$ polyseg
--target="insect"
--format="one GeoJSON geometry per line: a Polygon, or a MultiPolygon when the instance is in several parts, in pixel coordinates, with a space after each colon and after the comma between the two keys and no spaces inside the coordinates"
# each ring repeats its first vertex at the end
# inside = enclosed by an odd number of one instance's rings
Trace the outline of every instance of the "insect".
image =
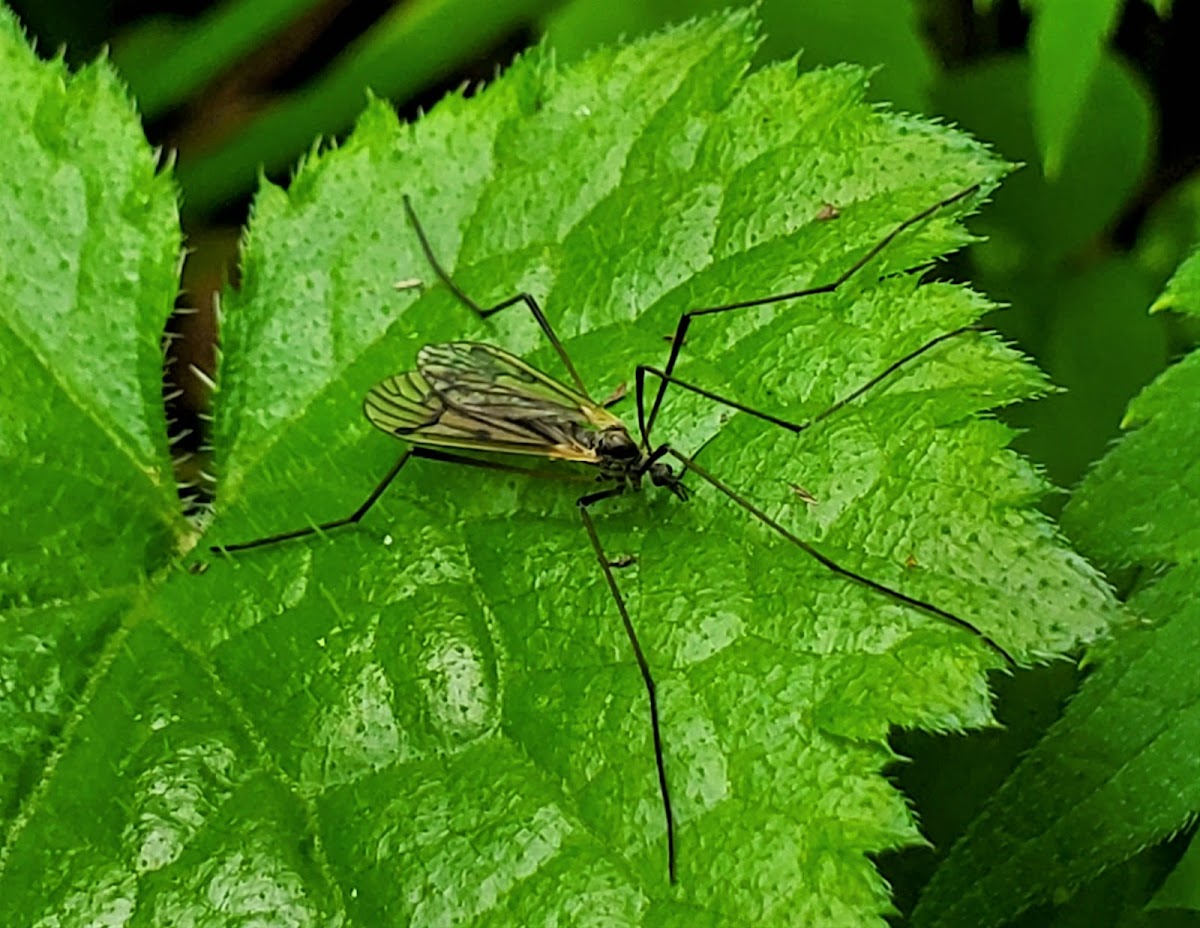
{"type": "Polygon", "coordinates": [[[968,325],[937,336],[898,360],[819,414],[803,422],[790,422],[677,378],[673,373],[690,327],[695,319],[838,290],[903,232],[979,190],[978,184],[944,199],[900,223],[831,283],[787,293],[688,311],[678,321],[664,367],[638,365],[635,377],[637,435],[603,403],[595,401],[534,296],[523,292],[485,309],[462,291],[437,258],[408,196],[402,198],[406,214],[435,277],[466,307],[483,320],[511,306],[523,304],[533,316],[570,377],[569,386],[495,345],[466,341],[427,345],[418,351],[415,369],[384,379],[369,391],[363,404],[366,417],[375,426],[410,445],[356,511],[344,518],[237,544],[213,547],[214,552],[240,552],[359,523],[409,461],[422,459],[563,480],[586,480],[601,485],[578,497],[577,508],[634,655],[647,695],[654,756],[665,825],[669,881],[676,881],[676,837],[655,683],[616,577],[630,559],[609,559],[590,511],[597,503],[640,489],[647,480],[685,502],[691,492],[682,479],[689,472],[837,576],[972,633],[1008,664],[1017,663],[1008,651],[967,619],[848,569],[797,536],[668,441],[654,445],[651,434],[669,384],[798,434],[857,399],[940,343],[976,328],[968,325]],[[592,477],[582,477],[580,468],[535,470],[498,460],[494,456],[536,458],[593,469],[592,477]]]}

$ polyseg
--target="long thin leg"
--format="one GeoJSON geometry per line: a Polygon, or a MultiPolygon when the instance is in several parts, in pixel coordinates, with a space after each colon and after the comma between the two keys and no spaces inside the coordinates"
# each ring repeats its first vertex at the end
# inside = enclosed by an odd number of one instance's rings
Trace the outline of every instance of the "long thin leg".
{"type": "Polygon", "coordinates": [[[413,450],[404,452],[393,466],[366,499],[350,516],[321,524],[265,537],[249,542],[230,545],[211,546],[210,550],[215,553],[225,553],[248,550],[290,540],[304,537],[357,523],[374,505],[413,455],[413,450]]]}
{"type": "Polygon", "coordinates": [[[581,497],[578,501],[579,512],[619,612],[629,641],[644,682],[648,697],[656,766],[666,826],[669,882],[676,883],[676,864],[673,814],[667,780],[655,685],[650,668],[640,644],[612,569],[612,562],[607,558],[588,509],[594,503],[622,494],[627,487],[623,484],[619,484],[611,488],[581,497]]]}
{"type": "Polygon", "coordinates": [[[678,460],[689,470],[695,473],[720,492],[829,570],[854,582],[971,632],[1009,664],[1015,667],[1017,662],[1007,650],[969,621],[927,602],[917,599],[842,566],[820,552],[810,544],[800,539],[742,496],[692,460],[671,447],[667,452],[678,460]]]}
{"type": "MultiPolygon", "coordinates": [[[[667,362],[664,369],[667,376],[672,374],[692,320],[698,317],[765,305],[812,295],[834,292],[861,270],[907,229],[921,222],[947,207],[977,192],[980,188],[980,184],[975,184],[930,206],[919,213],[901,222],[834,280],[822,285],[765,297],[711,307],[690,310],[681,315],[672,340],[667,362]]],[[[652,430],[669,381],[661,380],[647,422],[647,430],[652,430]]]]}
{"type": "Polygon", "coordinates": [[[406,463],[411,459],[423,459],[521,475],[570,482],[593,482],[594,478],[568,471],[527,468],[443,451],[439,449],[416,447],[405,452],[359,508],[348,517],[239,544],[214,546],[209,549],[215,553],[223,553],[241,551],[304,537],[358,523],[378,500],[406,463]]]}
{"type": "Polygon", "coordinates": [[[639,365],[636,369],[636,392],[638,408],[638,424],[643,447],[649,448],[649,436],[644,414],[644,383],[646,374],[651,374],[659,378],[660,383],[670,383],[718,403],[745,413],[797,433],[807,428],[810,422],[794,423],[754,409],[738,402],[721,396],[708,390],[684,381],[649,365],[639,365]]]}
{"type": "Polygon", "coordinates": [[[523,302],[531,312],[543,332],[554,348],[578,389],[586,397],[590,398],[590,394],[546,316],[531,293],[522,292],[487,308],[481,306],[463,291],[451,277],[435,256],[426,234],[416,215],[408,195],[403,195],[403,203],[409,220],[417,235],[423,252],[439,280],[452,292],[457,299],[484,320],[506,308],[523,302]]]}
{"type": "Polygon", "coordinates": [[[966,333],[984,331],[980,325],[966,325],[939,335],[892,363],[880,373],[856,389],[804,423],[804,427],[808,427],[828,417],[860,397],[897,371],[929,350],[945,341],[966,333]]]}
{"type": "Polygon", "coordinates": [[[887,366],[884,370],[850,393],[811,418],[797,423],[765,413],[680,379],[657,368],[647,365],[639,365],[636,371],[636,393],[638,404],[638,422],[644,448],[649,446],[648,426],[644,414],[644,380],[647,373],[659,378],[660,384],[669,383],[793,432],[798,433],[823,420],[863,395],[902,368],[943,342],[969,332],[982,331],[980,326],[968,325],[940,334],[887,366]]]}

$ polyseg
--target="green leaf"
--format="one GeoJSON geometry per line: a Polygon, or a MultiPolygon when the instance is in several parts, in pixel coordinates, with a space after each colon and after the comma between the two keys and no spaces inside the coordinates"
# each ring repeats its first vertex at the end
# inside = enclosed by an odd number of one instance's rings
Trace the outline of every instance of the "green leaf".
{"type": "Polygon", "coordinates": [[[1183,909],[1200,912],[1200,844],[1193,837],[1186,851],[1154,897],[1146,906],[1148,911],[1175,909],[1183,909]]]}
{"type": "Polygon", "coordinates": [[[146,17],[124,36],[114,49],[114,62],[129,85],[145,118],[152,118],[170,107],[179,105],[240,58],[267,42],[294,21],[316,6],[317,0],[226,0],[206,11],[196,21],[183,21],[168,15],[146,17]]]}
{"type": "MultiPolygon", "coordinates": [[[[935,60],[927,47],[916,5],[885,0],[843,0],[837,3],[797,3],[792,0],[761,0],[751,5],[762,18],[764,36],[755,61],[764,63],[799,55],[803,69],[846,62],[858,63],[874,71],[870,89],[870,99],[890,101],[896,108],[920,111],[927,109],[926,91],[935,71],[935,60]]],[[[568,61],[625,36],[640,35],[703,12],[716,12],[730,7],[728,0],[571,0],[546,17],[545,28],[550,44],[568,61]]]]}
{"type": "Polygon", "coordinates": [[[1148,848],[1090,880],[1062,904],[1031,912],[1017,923],[1041,924],[1061,928],[1194,928],[1196,921],[1194,914],[1183,911],[1170,912],[1149,907],[1171,859],[1178,856],[1177,850],[1169,845],[1148,848]]]}
{"type": "Polygon", "coordinates": [[[283,171],[312,144],[312,139],[348,130],[368,94],[374,92],[387,97],[402,98],[434,84],[447,70],[447,62],[469,60],[529,17],[542,12],[553,0],[495,0],[482,4],[469,0],[415,0],[397,5],[324,72],[298,92],[267,109],[214,149],[180,164],[178,174],[181,187],[186,192],[185,209],[198,213],[212,210],[226,201],[249,191],[260,171],[283,171]]]}
{"type": "Polygon", "coordinates": [[[1161,282],[1127,256],[1115,255],[1052,277],[1019,281],[1016,290],[1023,313],[1040,316],[1028,321],[1041,327],[1040,346],[1049,376],[1063,392],[1013,411],[1007,421],[1026,431],[1019,441],[1020,449],[1045,466],[1049,477],[1061,487],[1078,483],[1091,463],[1099,459],[1120,433],[1120,424],[1129,399],[1167,365],[1169,350],[1162,322],[1136,310],[1149,304],[1161,282]]]}
{"type": "MultiPolygon", "coordinates": [[[[355,529],[228,558],[198,557],[143,588],[63,605],[63,625],[101,629],[82,644],[100,652],[64,701],[72,711],[42,742],[21,748],[0,863],[0,921],[267,921],[303,924],[877,924],[891,902],[867,855],[921,841],[909,808],[883,776],[891,726],[957,730],[991,723],[985,672],[1000,660],[971,634],[831,574],[691,474],[688,504],[650,488],[593,509],[608,555],[637,557],[616,573],[656,679],[679,844],[679,884],[669,886],[644,687],[582,525],[570,484],[414,462],[355,529]]],[[[448,98],[412,127],[373,103],[343,147],[314,153],[287,191],[264,186],[246,240],[242,290],[226,295],[217,422],[218,508],[203,544],[230,543],[343,515],[367,495],[400,450],[360,418],[361,396],[375,381],[409,367],[420,345],[457,338],[488,339],[562,374],[533,321],[518,308],[480,324],[435,282],[399,203],[411,195],[436,251],[465,289],[486,304],[524,287],[535,293],[597,397],[632,377],[637,362],[659,363],[683,309],[830,281],[903,220],[976,183],[989,190],[1007,167],[964,134],[864,103],[865,73],[845,66],[797,76],[793,63],[748,73],[756,24],[744,13],[698,21],[562,69],[535,52],[475,99],[448,98]]],[[[1012,433],[982,412],[1044,390],[1043,377],[993,337],[973,332],[940,345],[866,396],[798,436],[672,392],[655,431],[845,566],[969,617],[1026,661],[1061,652],[1102,632],[1113,612],[1105,585],[1032,508],[1046,486],[1006,445],[1012,433]]],[[[838,293],[696,321],[685,345],[679,376],[794,420],[813,415],[936,335],[975,321],[991,304],[969,290],[904,273],[964,244],[963,202],[906,232],[838,293]]],[[[5,712],[62,690],[61,677],[19,656],[22,689],[0,693],[5,712]]],[[[3,624],[14,649],[29,630],[3,624]]]]}
{"type": "Polygon", "coordinates": [[[1032,98],[1034,121],[1045,175],[1052,180],[1059,175],[1069,140],[1082,116],[1090,83],[1100,61],[1106,42],[1115,27],[1122,0],[1036,0],[1030,45],[1032,68],[1032,98]]]}
{"type": "Polygon", "coordinates": [[[1193,628],[1200,617],[1193,591],[1200,577],[1194,568],[1178,570],[1130,604],[1139,612],[1177,617],[1153,631],[1127,632],[1083,686],[1063,716],[992,799],[936,873],[912,918],[915,926],[998,925],[1009,921],[1033,904],[1065,900],[1093,877],[1182,826],[1195,813],[1200,769],[1193,746],[1200,735],[1200,716],[1194,707],[1200,691],[1187,653],[1196,645],[1193,628]]]}
{"type": "Polygon", "coordinates": [[[1149,209],[1133,253],[1136,260],[1159,280],[1165,281],[1175,273],[1186,256],[1192,252],[1195,241],[1200,240],[1200,174],[1193,173],[1175,185],[1149,209]]]}
{"type": "MultiPolygon", "coordinates": [[[[1071,134],[1062,155],[1062,171],[1052,182],[1035,169],[1023,168],[997,192],[995,205],[981,221],[991,239],[976,251],[976,259],[1000,274],[1027,273],[1028,269],[1053,268],[1065,258],[1085,248],[1116,221],[1141,180],[1150,161],[1156,129],[1153,100],[1140,76],[1113,56],[1105,54],[1099,61],[1089,83],[1085,109],[1089,116],[1071,134]]],[[[933,92],[937,111],[991,142],[1013,160],[1039,162],[1037,132],[1026,101],[1034,78],[1029,60],[1022,56],[1000,56],[944,74],[933,92]]]]}
{"type": "MultiPolygon", "coordinates": [[[[1200,606],[1194,594],[1200,579],[1200,477],[1193,450],[1200,446],[1200,352],[1194,352],[1160,376],[1130,404],[1124,426],[1136,429],[1093,468],[1066,508],[1064,524],[1085,551],[1114,569],[1133,565],[1153,579],[1130,599],[1131,610],[1154,625],[1127,629],[1099,655],[1098,665],[1064,715],[989,803],[931,881],[913,920],[918,925],[1001,924],[1038,902],[1061,901],[1092,878],[1192,821],[1200,807],[1200,761],[1193,747],[1200,736],[1200,686],[1191,657],[1197,646],[1200,606]]],[[[1168,285],[1171,305],[1200,311],[1192,255],[1168,285]]]]}
{"type": "MultiPolygon", "coordinates": [[[[1115,566],[1134,565],[1145,568],[1186,564],[1200,559],[1200,503],[1196,494],[1200,486],[1190,450],[1200,446],[1200,405],[1200,352],[1193,352],[1158,377],[1130,403],[1123,426],[1137,429],[1095,467],[1070,504],[1071,526],[1079,540],[1104,563],[1115,566]]],[[[1169,306],[1194,316],[1200,316],[1200,252],[1195,252],[1182,263],[1154,305],[1154,309],[1169,306]]]]}
{"type": "MultiPolygon", "coordinates": [[[[170,178],[160,174],[126,94],[103,61],[70,76],[61,61],[38,62],[10,12],[0,6],[0,92],[7,130],[0,137],[0,404],[0,525],[0,807],[3,811],[0,854],[11,838],[53,745],[52,738],[80,706],[105,640],[112,635],[147,575],[168,562],[184,532],[168,451],[163,406],[161,335],[175,297],[181,240],[170,178]]],[[[4,914],[0,921],[17,925],[26,919],[4,914]]]]}
{"type": "Polygon", "coordinates": [[[5,373],[0,400],[0,458],[6,490],[0,497],[4,536],[0,557],[0,609],[44,606],[57,600],[136,583],[165,560],[183,528],[168,451],[162,400],[162,331],[176,294],[180,239],[172,182],[156,172],[156,158],[145,140],[126,94],[103,61],[68,78],[62,62],[38,63],[11,14],[0,8],[0,88],[8,130],[0,136],[0,367],[5,373]]]}
{"type": "Polygon", "coordinates": [[[1174,309],[1200,316],[1200,251],[1196,251],[1182,262],[1160,296],[1151,307],[1152,312],[1168,309],[1174,309]]]}

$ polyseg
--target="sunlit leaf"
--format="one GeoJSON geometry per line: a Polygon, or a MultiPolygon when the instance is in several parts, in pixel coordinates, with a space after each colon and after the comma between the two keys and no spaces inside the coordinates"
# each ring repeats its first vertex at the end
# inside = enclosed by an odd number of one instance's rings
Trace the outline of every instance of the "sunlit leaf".
{"type": "MultiPolygon", "coordinates": [[[[402,448],[361,418],[362,397],[374,382],[410,367],[422,344],[483,338],[563,377],[535,324],[520,308],[479,324],[434,280],[400,204],[411,195],[440,257],[483,304],[525,288],[536,293],[595,396],[604,398],[642,362],[660,362],[683,309],[830,281],[902,220],[975,183],[990,191],[1007,167],[966,135],[864,103],[865,73],[845,66],[797,76],[792,64],[747,73],[756,27],[746,14],[699,21],[561,69],[535,51],[475,99],[449,98],[411,127],[374,102],[344,146],[314,154],[287,190],[263,188],[246,238],[242,290],[226,295],[217,422],[218,509],[190,568],[119,586],[103,574],[59,622],[91,636],[73,650],[94,654],[48,721],[32,711],[68,677],[49,668],[1,705],[34,732],[18,744],[0,883],[5,921],[205,921],[386,924],[874,924],[891,907],[868,854],[921,841],[909,807],[883,776],[892,725],[954,731],[991,722],[985,671],[1002,662],[970,633],[832,575],[690,474],[691,502],[648,489],[594,510],[609,556],[637,560],[617,572],[657,681],[679,841],[679,885],[670,887],[643,685],[568,485],[415,463],[357,528],[224,560],[205,549],[345,515],[365,497],[402,448]]],[[[1044,390],[1043,377],[993,337],[973,332],[943,344],[860,400],[798,436],[672,393],[655,431],[844,565],[971,619],[1026,662],[1063,651],[1102,632],[1112,612],[1105,586],[1032,507],[1046,487],[1033,468],[1005,449],[1012,433],[984,412],[1044,390]]],[[[983,296],[907,272],[969,241],[957,219],[982,199],[975,195],[907,232],[838,294],[698,321],[685,344],[680,376],[787,418],[812,416],[933,336],[970,323],[991,307],[983,296]]],[[[35,667],[23,615],[0,626],[20,671],[35,667]]],[[[162,558],[175,544],[161,533],[146,543],[162,558]]],[[[41,421],[16,407],[20,436],[41,421]]],[[[632,422],[631,398],[615,410],[632,422]]]]}

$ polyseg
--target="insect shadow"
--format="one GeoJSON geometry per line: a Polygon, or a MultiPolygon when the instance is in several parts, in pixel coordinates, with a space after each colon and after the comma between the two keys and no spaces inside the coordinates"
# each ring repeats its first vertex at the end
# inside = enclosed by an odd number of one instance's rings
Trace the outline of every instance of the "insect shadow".
{"type": "Polygon", "coordinates": [[[799,537],[668,442],[653,444],[650,437],[669,384],[798,434],[838,411],[941,343],[978,328],[969,325],[943,333],[885,367],[882,371],[817,415],[799,423],[779,418],[675,377],[674,370],[691,324],[699,318],[837,291],[905,231],[980,190],[978,183],[946,198],[899,223],[835,279],[823,285],[755,299],[686,311],[679,318],[664,368],[640,364],[636,369],[637,440],[626,425],[591,395],[536,299],[525,291],[485,309],[460,288],[438,260],[408,196],[403,197],[404,208],[426,258],[439,281],[481,320],[521,303],[531,312],[574,384],[570,387],[496,346],[475,342],[429,344],[418,351],[415,369],[384,379],[367,393],[363,410],[371,424],[410,444],[364,502],[347,517],[238,544],[213,546],[214,553],[238,553],[359,523],[410,460],[423,459],[568,481],[597,479],[607,486],[580,496],[576,505],[628,638],[647,693],[654,754],[667,838],[667,866],[670,883],[676,881],[675,830],[654,679],[632,622],[614,571],[630,561],[609,559],[589,510],[598,502],[640,489],[645,478],[685,501],[690,494],[682,479],[690,472],[837,576],[970,632],[1011,666],[1017,663],[1005,648],[967,619],[842,566],[799,537]],[[582,477],[577,471],[537,470],[471,455],[484,453],[535,457],[595,467],[597,478],[582,477]],[[647,378],[658,382],[647,408],[647,378]],[[683,468],[677,474],[668,457],[683,468]]]}

